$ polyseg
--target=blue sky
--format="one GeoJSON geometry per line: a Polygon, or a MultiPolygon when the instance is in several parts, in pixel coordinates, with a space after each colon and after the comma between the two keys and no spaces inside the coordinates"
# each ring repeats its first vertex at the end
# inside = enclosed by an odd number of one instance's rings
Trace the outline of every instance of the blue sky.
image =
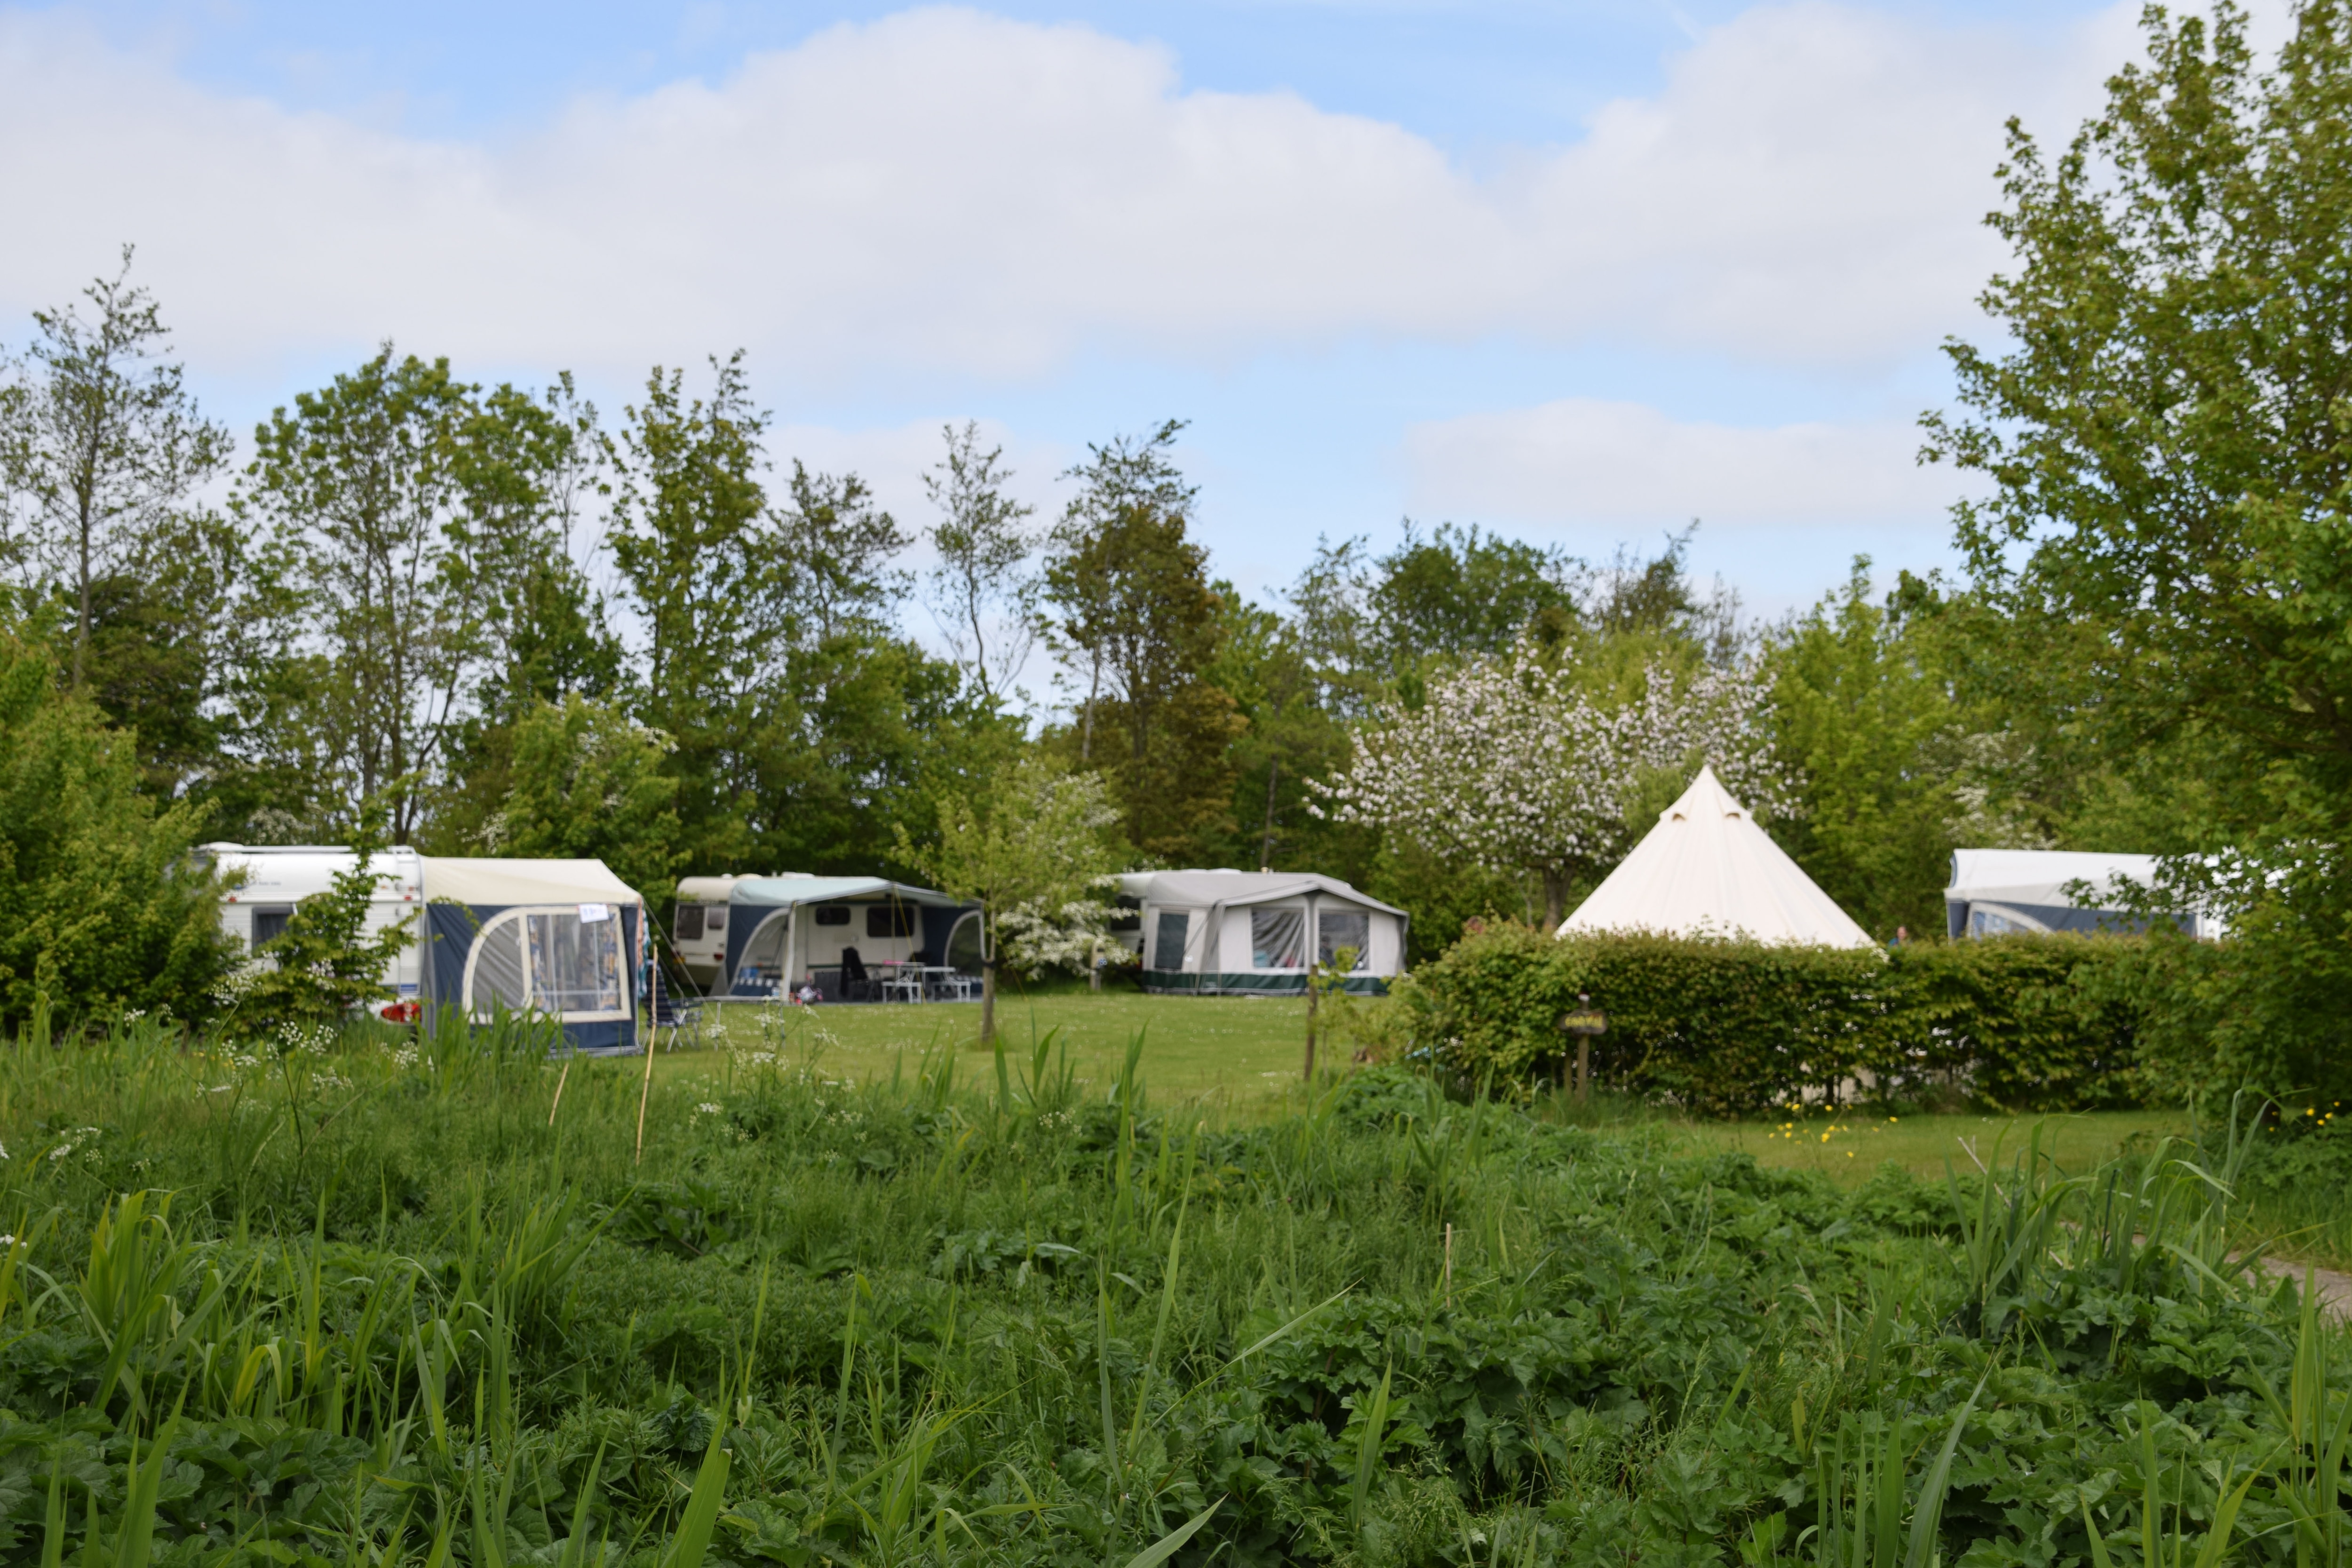
{"type": "Polygon", "coordinates": [[[209,407],[240,426],[390,338],[479,378],[539,382],[565,367],[614,409],[649,366],[742,347],[778,425],[777,456],[859,470],[913,523],[942,420],[982,419],[1043,509],[1084,443],[1179,416],[1218,569],[1255,591],[1286,583],[1321,534],[1392,539],[1400,516],[1480,523],[1595,554],[1699,517],[1697,559],[1768,614],[1811,600],[1862,551],[1888,567],[1945,564],[1953,475],[1914,466],[1916,416],[1948,395],[1938,342],[1984,331],[1970,297],[2000,256],[1980,228],[2007,114],[2062,135],[2132,49],[2132,4],[1515,4],[1326,0],[909,7],[876,5],[0,5],[0,205],[20,233],[0,250],[0,344],[134,240],[209,407]]]}

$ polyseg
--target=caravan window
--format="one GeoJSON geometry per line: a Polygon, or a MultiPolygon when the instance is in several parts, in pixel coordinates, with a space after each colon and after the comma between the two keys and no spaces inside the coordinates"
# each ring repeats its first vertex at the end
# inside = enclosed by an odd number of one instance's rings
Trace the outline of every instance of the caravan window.
{"type": "Polygon", "coordinates": [[[1251,913],[1253,967],[1259,970],[1297,970],[1305,968],[1305,911],[1301,909],[1254,909],[1251,913]]]}
{"type": "Polygon", "coordinates": [[[869,906],[866,910],[866,933],[869,939],[897,938],[913,935],[916,928],[916,910],[910,906],[892,903],[869,906]]]}
{"type": "Polygon", "coordinates": [[[1370,923],[1369,913],[1364,911],[1319,910],[1318,921],[1318,963],[1328,967],[1336,966],[1338,951],[1343,948],[1351,949],[1354,956],[1350,970],[1360,971],[1369,968],[1370,923]]]}
{"type": "Polygon", "coordinates": [[[1153,965],[1161,970],[1182,970],[1189,916],[1184,912],[1162,911],[1158,917],[1153,965]]]}
{"type": "Polygon", "coordinates": [[[681,942],[698,942],[703,938],[705,924],[705,907],[698,904],[682,904],[677,909],[674,928],[675,940],[681,942]]]}
{"type": "Polygon", "coordinates": [[[466,985],[466,1006],[478,1018],[499,1008],[567,1016],[621,1013],[625,1005],[620,921],[609,917],[583,923],[577,907],[553,910],[509,911],[492,920],[478,939],[466,985]]]}
{"type": "Polygon", "coordinates": [[[253,906],[251,917],[252,924],[249,951],[257,951],[266,943],[284,935],[294,910],[291,905],[274,906],[253,906]]]}
{"type": "Polygon", "coordinates": [[[819,927],[845,926],[850,924],[851,913],[849,907],[845,905],[822,905],[815,908],[814,923],[819,927]]]}

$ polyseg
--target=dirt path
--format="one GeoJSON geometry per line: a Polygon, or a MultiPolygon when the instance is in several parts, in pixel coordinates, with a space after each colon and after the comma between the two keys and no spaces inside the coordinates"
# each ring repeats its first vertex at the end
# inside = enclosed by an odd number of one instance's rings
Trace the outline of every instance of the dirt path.
{"type": "MultiPolygon", "coordinates": [[[[2312,1268],[2310,1273],[2322,1314],[2339,1321],[2352,1319],[2352,1274],[2325,1268],[2312,1268]]],[[[2261,1260],[2264,1272],[2274,1278],[2293,1278],[2300,1288],[2305,1277],[2307,1266],[2266,1257],[2261,1260]]]]}

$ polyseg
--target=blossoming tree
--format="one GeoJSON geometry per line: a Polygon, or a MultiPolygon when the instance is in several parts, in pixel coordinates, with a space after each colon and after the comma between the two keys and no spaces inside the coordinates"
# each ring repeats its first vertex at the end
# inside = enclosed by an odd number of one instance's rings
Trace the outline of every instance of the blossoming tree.
{"type": "Polygon", "coordinates": [[[1542,880],[1547,926],[1559,923],[1570,887],[1605,871],[1629,850],[1648,824],[1629,820],[1644,782],[1667,773],[1686,779],[1704,760],[1761,821],[1791,813],[1795,793],[1761,723],[1769,687],[1751,667],[1680,674],[1660,662],[1647,666],[1633,696],[1621,700],[1594,690],[1574,665],[1550,668],[1524,643],[1507,658],[1476,663],[1430,681],[1419,710],[1389,703],[1356,737],[1349,764],[1322,793],[1332,818],[1387,827],[1440,853],[1498,870],[1532,872],[1542,880]]]}

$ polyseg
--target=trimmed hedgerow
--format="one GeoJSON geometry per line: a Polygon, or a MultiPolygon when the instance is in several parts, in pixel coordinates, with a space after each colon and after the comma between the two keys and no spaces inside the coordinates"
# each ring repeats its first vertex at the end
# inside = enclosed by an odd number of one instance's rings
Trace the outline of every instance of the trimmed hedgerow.
{"type": "Polygon", "coordinates": [[[1627,934],[1556,939],[1536,929],[1507,924],[1466,938],[1398,989],[1415,1037],[1468,1073],[1522,1079],[1563,1072],[1575,1047],[1559,1022],[1584,994],[1609,1016],[1608,1033],[1591,1041],[1594,1081],[1627,1094],[1669,1100],[1706,1113],[1758,1110],[1804,1095],[1913,1094],[1936,1084],[1958,1085],[1983,1100],[2011,1109],[2082,1109],[2135,1103],[2137,1007],[2112,977],[2134,944],[2122,937],[2035,937],[1855,951],[1627,934]]]}

